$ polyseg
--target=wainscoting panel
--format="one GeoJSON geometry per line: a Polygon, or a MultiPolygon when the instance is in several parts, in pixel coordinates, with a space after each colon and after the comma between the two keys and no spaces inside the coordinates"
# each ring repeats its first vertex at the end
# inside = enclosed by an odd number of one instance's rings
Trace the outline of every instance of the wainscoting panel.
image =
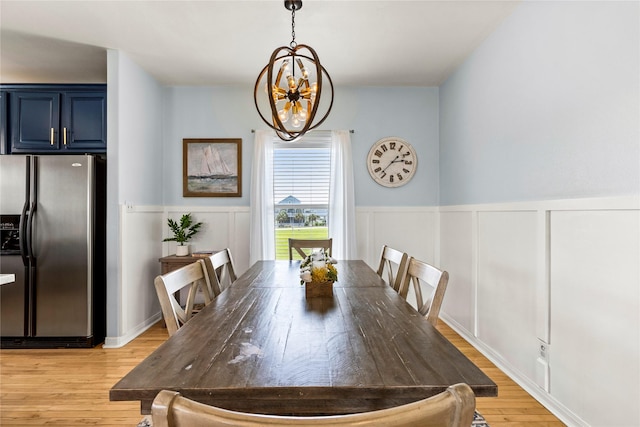
{"type": "MultiPolygon", "coordinates": [[[[405,208],[357,208],[358,231],[357,229],[358,250],[365,253],[358,256],[365,260],[372,268],[377,269],[382,246],[387,245],[407,253],[420,260],[437,265],[437,249],[439,242],[437,230],[437,208],[405,208]]],[[[415,307],[415,296],[411,290],[406,300],[415,307]]]]}
{"type": "Polygon", "coordinates": [[[551,212],[550,220],[551,236],[550,272],[551,286],[551,330],[550,357],[551,377],[550,390],[555,397],[593,426],[636,426],[640,424],[640,310],[640,215],[637,211],[579,211],[551,212]]]}
{"type": "Polygon", "coordinates": [[[515,203],[440,207],[440,265],[450,273],[450,281],[441,315],[443,319],[558,417],[570,426],[640,426],[640,337],[640,200],[636,197],[558,200],[515,203]]]}
{"type": "Polygon", "coordinates": [[[229,242],[229,247],[232,252],[234,259],[234,264],[237,270],[237,274],[239,275],[245,272],[250,266],[250,259],[249,255],[250,251],[250,213],[248,209],[246,210],[238,211],[234,213],[234,239],[229,242]]]}
{"type": "Polygon", "coordinates": [[[436,207],[415,208],[403,207],[392,208],[384,207],[357,207],[356,212],[357,223],[358,256],[366,261],[372,268],[377,269],[382,246],[388,245],[426,262],[433,263],[435,262],[439,240],[437,231],[437,220],[438,216],[436,207]]]}
{"type": "MultiPolygon", "coordinates": [[[[166,216],[178,220],[182,214],[190,212],[195,221],[199,221],[204,223],[200,231],[190,242],[190,252],[206,250],[218,250],[227,248],[231,250],[237,272],[241,274],[249,268],[249,208],[237,207],[198,207],[186,208],[183,206],[166,208],[166,216]]],[[[164,255],[175,253],[175,242],[165,243],[164,255]]],[[[165,236],[169,235],[168,227],[162,230],[165,236]]]]}
{"type": "Polygon", "coordinates": [[[123,205],[120,208],[120,269],[119,282],[107,284],[118,287],[119,303],[119,310],[109,307],[107,316],[118,316],[119,334],[105,338],[105,347],[121,347],[143,332],[161,318],[160,308],[152,281],[161,271],[158,258],[175,253],[175,242],[162,242],[170,233],[167,224],[167,217],[178,221],[182,214],[191,212],[195,221],[200,221],[204,223],[199,233],[189,242],[191,251],[230,248],[234,257],[234,262],[239,275],[249,268],[249,208],[243,207],[220,208],[216,207],[170,207],[123,205]]]}
{"type": "Polygon", "coordinates": [[[475,222],[475,214],[468,212],[451,212],[443,211],[440,215],[440,225],[442,238],[440,245],[440,267],[450,273],[449,281],[441,310],[456,320],[460,326],[469,331],[475,331],[476,327],[475,317],[476,313],[475,304],[476,300],[475,265],[475,242],[474,238],[475,222]]]}
{"type": "Polygon", "coordinates": [[[534,378],[537,353],[537,341],[535,324],[536,278],[537,261],[536,256],[536,235],[537,217],[536,212],[524,211],[520,212],[478,212],[478,280],[477,284],[478,338],[490,346],[503,357],[508,360],[527,377],[534,378]]]}
{"type": "Polygon", "coordinates": [[[105,347],[122,347],[160,319],[160,308],[152,281],[160,271],[158,259],[161,255],[162,247],[161,237],[166,220],[164,214],[163,207],[153,206],[142,206],[120,205],[120,246],[119,273],[117,282],[110,281],[106,286],[117,286],[119,299],[115,304],[110,304],[107,308],[107,316],[118,316],[118,335],[106,337],[105,342],[105,347]]]}

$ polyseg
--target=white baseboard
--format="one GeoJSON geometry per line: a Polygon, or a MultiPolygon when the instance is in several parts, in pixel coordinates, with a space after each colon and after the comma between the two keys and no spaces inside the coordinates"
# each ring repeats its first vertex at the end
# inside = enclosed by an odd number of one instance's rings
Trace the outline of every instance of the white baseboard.
{"type": "Polygon", "coordinates": [[[132,329],[128,331],[126,335],[115,337],[106,337],[104,342],[103,348],[120,348],[122,347],[140,335],[152,326],[161,319],[161,313],[157,313],[132,329]]]}
{"type": "Polygon", "coordinates": [[[578,416],[563,405],[537,385],[534,381],[528,378],[523,375],[489,347],[472,335],[454,320],[441,311],[440,317],[445,323],[461,336],[515,382],[569,427],[585,427],[589,425],[578,416]]]}

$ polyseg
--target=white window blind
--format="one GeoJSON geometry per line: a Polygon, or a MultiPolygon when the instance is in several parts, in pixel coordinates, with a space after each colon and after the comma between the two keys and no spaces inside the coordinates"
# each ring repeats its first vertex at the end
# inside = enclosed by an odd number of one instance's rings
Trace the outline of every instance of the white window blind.
{"type": "Polygon", "coordinates": [[[331,165],[330,132],[315,132],[303,137],[300,141],[288,143],[274,142],[273,164],[274,212],[276,236],[276,259],[288,259],[288,238],[326,238],[328,234],[327,225],[329,202],[329,192],[331,176],[331,165]]]}

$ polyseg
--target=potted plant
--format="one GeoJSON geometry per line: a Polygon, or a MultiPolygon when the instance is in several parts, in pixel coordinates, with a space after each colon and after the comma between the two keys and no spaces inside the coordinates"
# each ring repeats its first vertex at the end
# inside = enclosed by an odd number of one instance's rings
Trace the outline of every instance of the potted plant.
{"type": "Polygon", "coordinates": [[[203,223],[201,222],[194,223],[190,213],[188,213],[181,216],[179,223],[168,217],[168,225],[173,233],[173,237],[164,238],[163,242],[170,241],[176,241],[178,244],[176,248],[176,256],[186,256],[189,252],[188,245],[185,245],[199,230],[203,223]]]}

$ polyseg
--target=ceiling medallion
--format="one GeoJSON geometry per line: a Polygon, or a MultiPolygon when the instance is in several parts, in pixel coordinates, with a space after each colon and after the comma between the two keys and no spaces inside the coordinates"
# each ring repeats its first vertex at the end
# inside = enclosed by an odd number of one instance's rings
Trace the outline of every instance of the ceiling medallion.
{"type": "Polygon", "coordinates": [[[321,124],[327,117],[333,105],[333,84],[329,75],[321,64],[318,56],[314,49],[307,45],[295,43],[295,12],[302,8],[302,0],[284,0],[285,8],[291,11],[292,37],[289,47],[283,46],[274,50],[268,63],[258,76],[254,89],[254,101],[259,114],[263,121],[276,132],[279,138],[285,141],[293,141],[321,124]],[[320,117],[316,122],[316,116],[320,117]]]}

